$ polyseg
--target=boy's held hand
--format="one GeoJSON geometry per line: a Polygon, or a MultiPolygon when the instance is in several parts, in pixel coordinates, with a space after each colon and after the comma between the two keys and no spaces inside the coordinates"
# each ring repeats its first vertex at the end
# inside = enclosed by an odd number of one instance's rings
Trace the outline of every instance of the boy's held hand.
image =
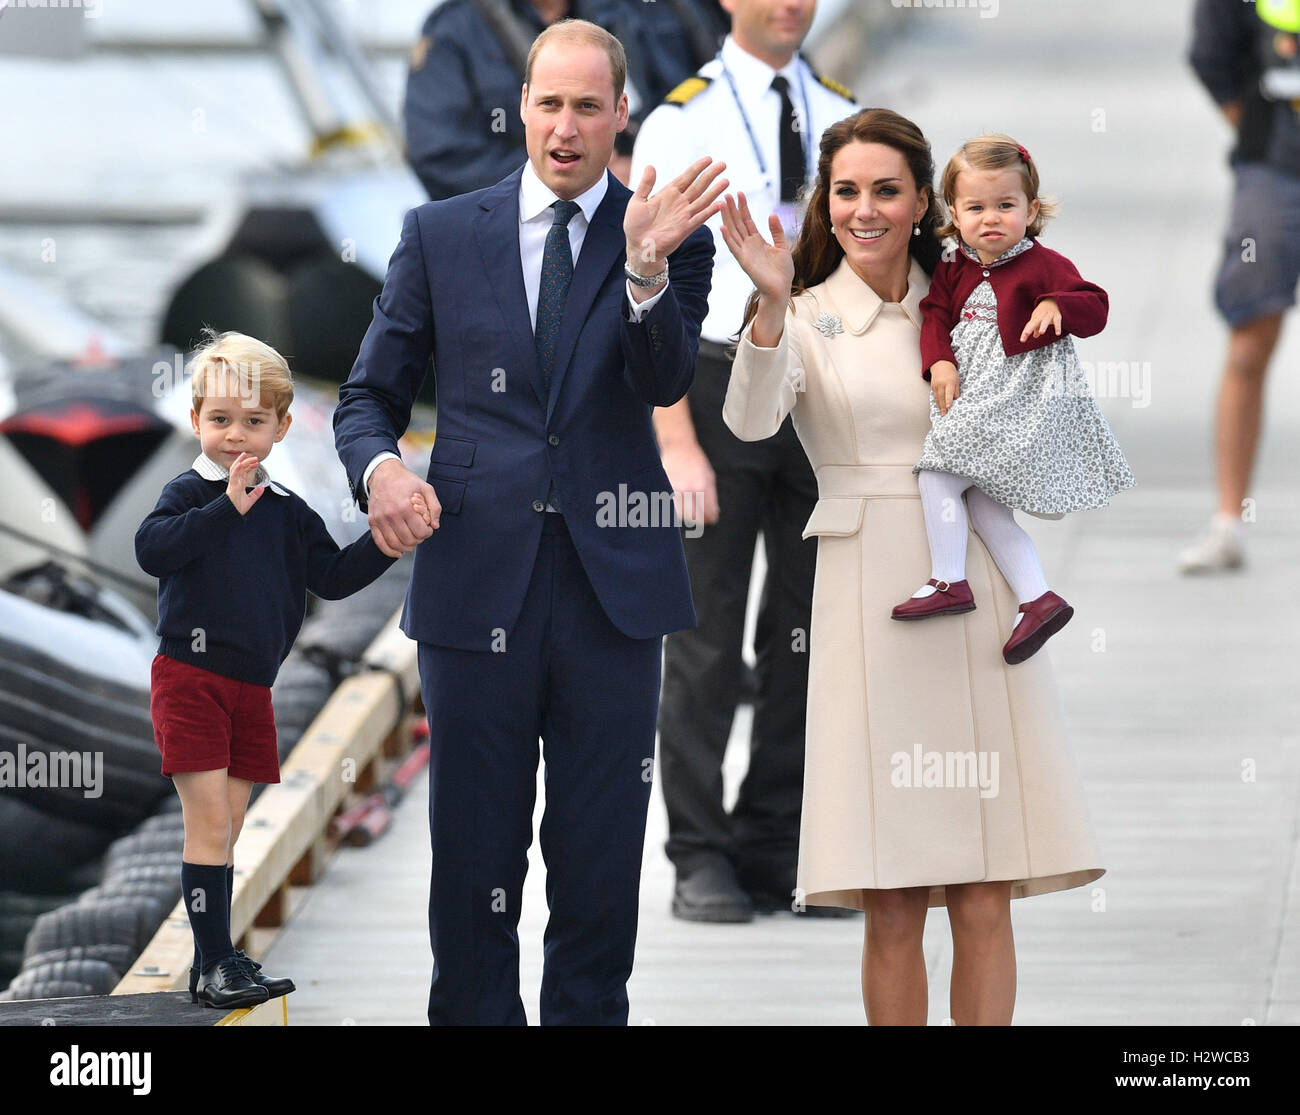
{"type": "Polygon", "coordinates": [[[420,515],[430,527],[436,529],[432,516],[420,493],[412,493],[411,498],[412,507],[416,514],[420,515]]]}
{"type": "Polygon", "coordinates": [[[372,471],[368,488],[368,521],[375,544],[380,551],[391,558],[412,550],[439,528],[442,509],[433,487],[410,472],[399,460],[385,460],[372,471]]]}
{"type": "Polygon", "coordinates": [[[258,485],[249,493],[246,489],[259,463],[258,457],[242,452],[230,468],[227,490],[227,495],[241,515],[245,515],[250,508],[261,498],[265,491],[265,485],[258,485]]]}
{"type": "Polygon", "coordinates": [[[949,361],[937,361],[931,367],[931,385],[933,397],[941,415],[946,415],[953,402],[960,394],[959,378],[956,365],[949,361]]]}

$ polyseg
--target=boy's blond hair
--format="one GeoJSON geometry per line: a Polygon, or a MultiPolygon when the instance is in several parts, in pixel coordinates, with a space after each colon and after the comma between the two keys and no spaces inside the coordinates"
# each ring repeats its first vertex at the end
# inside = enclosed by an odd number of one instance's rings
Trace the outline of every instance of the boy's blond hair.
{"type": "Polygon", "coordinates": [[[292,402],[294,394],[292,374],[284,357],[268,344],[245,334],[230,331],[219,334],[208,326],[201,333],[202,343],[193,355],[190,366],[193,407],[196,413],[201,413],[202,401],[209,394],[237,395],[275,411],[278,420],[283,419],[292,402]]]}
{"type": "Polygon", "coordinates": [[[1026,229],[1026,235],[1035,238],[1041,235],[1045,223],[1057,214],[1058,206],[1054,200],[1039,195],[1040,181],[1036,163],[1031,156],[1024,158],[1021,153],[1024,149],[1010,136],[1003,134],[985,134],[964,143],[948,161],[941,178],[940,193],[950,214],[947,222],[938,231],[939,238],[958,237],[959,233],[951,213],[955,204],[957,177],[960,172],[967,170],[979,170],[986,171],[1012,169],[1019,170],[1026,198],[1030,202],[1037,200],[1040,206],[1038,214],[1026,229]]]}

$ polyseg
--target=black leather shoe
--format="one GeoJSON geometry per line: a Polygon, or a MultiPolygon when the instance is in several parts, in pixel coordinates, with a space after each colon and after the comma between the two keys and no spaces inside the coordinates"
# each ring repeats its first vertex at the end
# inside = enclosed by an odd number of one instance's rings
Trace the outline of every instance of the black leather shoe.
{"type": "Polygon", "coordinates": [[[679,874],[672,903],[672,914],[683,920],[714,923],[743,923],[753,920],[754,910],[749,897],[739,885],[730,866],[725,863],[716,863],[700,867],[685,875],[679,874]]]}
{"type": "Polygon", "coordinates": [[[236,959],[240,962],[249,978],[266,989],[270,998],[280,997],[294,991],[297,987],[289,977],[273,977],[265,975],[261,972],[261,964],[251,958],[242,950],[237,950],[236,959]]]}
{"type": "Polygon", "coordinates": [[[267,1001],[270,996],[266,988],[255,982],[250,978],[238,956],[232,956],[213,964],[202,973],[202,983],[197,995],[206,1006],[227,1009],[253,1006],[267,1001]]]}

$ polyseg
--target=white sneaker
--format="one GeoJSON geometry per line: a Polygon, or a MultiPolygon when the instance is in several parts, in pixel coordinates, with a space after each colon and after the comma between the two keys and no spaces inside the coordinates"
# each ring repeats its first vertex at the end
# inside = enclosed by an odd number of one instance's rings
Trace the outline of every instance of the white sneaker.
{"type": "Polygon", "coordinates": [[[1180,553],[1179,560],[1180,571],[1185,574],[1208,573],[1240,568],[1244,563],[1244,550],[1240,536],[1240,527],[1232,522],[1226,522],[1216,517],[1207,530],[1199,539],[1180,553]]]}

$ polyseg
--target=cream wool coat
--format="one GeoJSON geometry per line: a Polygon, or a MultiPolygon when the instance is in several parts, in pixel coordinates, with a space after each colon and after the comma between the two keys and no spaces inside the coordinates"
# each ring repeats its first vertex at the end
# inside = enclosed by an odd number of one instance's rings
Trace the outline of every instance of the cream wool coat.
{"type": "Polygon", "coordinates": [[[921,377],[919,304],[929,288],[924,270],[913,260],[903,303],[885,303],[843,262],[827,280],[796,297],[777,348],[755,347],[750,323],[740,339],[724,407],[724,421],[738,437],[749,442],[773,436],[788,413],[816,473],[820,499],[803,533],[818,544],[811,633],[805,781],[798,872],[798,888],[808,904],[864,908],[864,889],[929,886],[929,905],[946,905],[945,884],[1011,879],[1013,898],[1082,886],[1104,874],[1064,727],[1061,705],[1047,653],[1008,667],[1000,648],[1011,631],[1019,604],[976,534],[970,534],[967,574],[977,607],[969,614],[896,622],[889,611],[930,577],[930,560],[916,477],[911,473],[929,426],[929,383],[921,377]]]}

